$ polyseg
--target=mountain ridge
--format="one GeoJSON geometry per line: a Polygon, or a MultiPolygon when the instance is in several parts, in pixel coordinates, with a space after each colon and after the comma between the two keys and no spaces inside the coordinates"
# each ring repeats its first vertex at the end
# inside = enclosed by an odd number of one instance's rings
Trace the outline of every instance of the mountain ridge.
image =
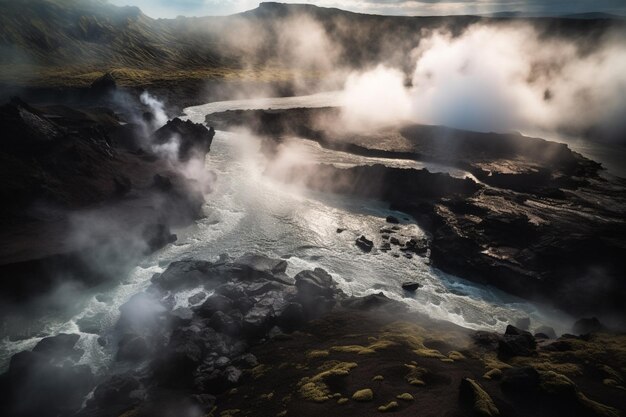
{"type": "MultiPolygon", "coordinates": [[[[358,68],[382,62],[410,71],[410,52],[419,42],[422,31],[443,28],[457,34],[474,23],[498,24],[512,19],[475,16],[390,16],[364,14],[312,5],[263,2],[257,8],[230,16],[180,17],[173,19],[154,19],[144,14],[139,8],[130,6],[119,7],[102,0],[79,1],[75,0],[0,0],[3,12],[0,16],[0,83],[16,85],[85,86],[106,72],[113,72],[122,84],[143,84],[159,79],[256,78],[284,78],[293,76],[294,71],[304,71],[310,76],[319,76],[316,67],[301,67],[292,57],[284,58],[275,46],[298,35],[284,30],[284,26],[301,17],[320,27],[336,49],[338,65],[348,68],[358,68]],[[385,37],[374,36],[385,32],[385,37]]],[[[530,23],[551,36],[578,36],[581,30],[588,36],[600,36],[615,25],[624,27],[624,21],[607,19],[524,18],[518,20],[530,23]]],[[[299,30],[297,22],[292,26],[299,30]]]]}

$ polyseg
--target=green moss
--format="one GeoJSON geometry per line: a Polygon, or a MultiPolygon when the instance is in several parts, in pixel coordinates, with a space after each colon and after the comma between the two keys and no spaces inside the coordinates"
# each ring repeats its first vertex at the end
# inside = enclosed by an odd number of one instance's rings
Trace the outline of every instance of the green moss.
{"type": "Polygon", "coordinates": [[[414,399],[414,397],[409,393],[404,393],[397,395],[396,398],[405,401],[413,401],[414,399]]]}
{"type": "Polygon", "coordinates": [[[392,401],[387,404],[379,407],[378,406],[378,411],[381,412],[388,412],[393,411],[399,408],[399,404],[395,401],[392,401]]]}
{"type": "Polygon", "coordinates": [[[332,351],[345,353],[362,354],[370,354],[375,353],[375,351],[360,345],[348,345],[344,346],[334,346],[329,349],[332,351]]]}
{"type": "Polygon", "coordinates": [[[352,399],[356,401],[363,402],[365,402],[372,401],[373,397],[373,392],[371,389],[367,388],[366,389],[362,389],[357,391],[352,395],[352,399]]]}
{"type": "Polygon", "coordinates": [[[385,378],[381,375],[377,375],[372,378],[372,381],[383,381],[384,379],[385,378]]]}
{"type": "Polygon", "coordinates": [[[577,390],[576,384],[567,377],[553,371],[540,371],[540,390],[549,395],[562,395],[575,394],[577,390]]]}
{"type": "Polygon", "coordinates": [[[299,394],[302,399],[314,402],[323,402],[329,400],[332,396],[325,380],[326,379],[333,376],[345,376],[349,374],[350,370],[357,366],[357,363],[351,362],[327,361],[318,368],[321,372],[311,377],[302,378],[298,385],[299,387],[299,394]]]}
{"type": "Polygon", "coordinates": [[[619,417],[620,415],[619,411],[614,408],[605,405],[595,401],[588,399],[584,394],[579,392],[578,395],[578,400],[582,407],[586,409],[591,413],[596,416],[609,417],[619,417]]]}
{"type": "Polygon", "coordinates": [[[307,353],[306,356],[309,359],[321,358],[330,356],[329,355],[329,351],[327,350],[312,350],[307,353]]]}
{"type": "Polygon", "coordinates": [[[337,404],[341,405],[345,404],[349,402],[349,399],[344,397],[337,399],[337,404]]]}
{"type": "Polygon", "coordinates": [[[404,364],[410,370],[405,376],[405,380],[410,384],[416,386],[421,386],[425,385],[425,380],[424,382],[425,377],[428,373],[427,369],[411,364],[404,364]]]}
{"type": "Polygon", "coordinates": [[[331,398],[329,394],[328,388],[326,384],[323,383],[307,382],[300,386],[299,390],[299,394],[301,398],[307,401],[318,402],[324,402],[331,398]]]}
{"type": "Polygon", "coordinates": [[[499,380],[502,376],[502,371],[499,369],[491,369],[483,375],[483,378],[490,380],[499,380]]]}
{"type": "Polygon", "coordinates": [[[433,349],[423,348],[419,348],[421,349],[414,349],[413,352],[419,356],[422,357],[428,358],[447,359],[446,357],[437,350],[433,349]]]}
{"type": "Polygon", "coordinates": [[[271,367],[263,364],[259,364],[259,365],[251,369],[250,372],[252,375],[254,379],[258,379],[265,375],[265,373],[271,369],[271,367]]]}
{"type": "Polygon", "coordinates": [[[271,400],[273,398],[274,394],[273,392],[269,392],[271,393],[261,394],[259,397],[260,399],[265,400],[271,400]]]}
{"type": "Polygon", "coordinates": [[[454,360],[454,361],[458,361],[466,359],[466,357],[461,353],[457,351],[452,351],[448,353],[448,358],[454,360]]]}
{"type": "Polygon", "coordinates": [[[370,345],[366,346],[359,345],[355,345],[335,346],[330,348],[331,352],[332,351],[347,353],[352,353],[362,355],[367,354],[371,354],[375,353],[379,350],[387,349],[392,346],[396,345],[396,343],[392,341],[386,340],[374,340],[370,345]]]}
{"type": "Polygon", "coordinates": [[[461,391],[466,401],[469,402],[475,415],[485,417],[499,416],[500,412],[487,392],[475,381],[468,378],[462,379],[461,387],[461,391]]]}

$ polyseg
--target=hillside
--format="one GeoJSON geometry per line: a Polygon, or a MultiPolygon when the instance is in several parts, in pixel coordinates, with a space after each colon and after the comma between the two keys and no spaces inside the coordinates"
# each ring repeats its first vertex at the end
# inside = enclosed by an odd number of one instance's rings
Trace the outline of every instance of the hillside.
{"type": "MultiPolygon", "coordinates": [[[[476,22],[499,24],[511,19],[468,16],[431,17],[409,17],[366,15],[308,5],[262,3],[254,10],[226,17],[152,19],[136,7],[118,7],[101,0],[0,0],[0,82],[13,85],[66,86],[85,86],[104,72],[113,72],[122,83],[136,85],[165,80],[219,78],[287,79],[297,73],[309,77],[318,77],[330,68],[347,68],[377,63],[382,61],[409,70],[412,64],[410,51],[416,46],[425,29],[446,28],[456,33],[476,22]],[[310,59],[302,59],[302,53],[311,51],[310,59]],[[331,44],[331,48],[315,48],[331,44]],[[324,52],[317,57],[318,49],[324,52]]],[[[625,26],[622,20],[600,19],[524,19],[545,32],[547,36],[600,36],[613,26],[625,26]]]]}

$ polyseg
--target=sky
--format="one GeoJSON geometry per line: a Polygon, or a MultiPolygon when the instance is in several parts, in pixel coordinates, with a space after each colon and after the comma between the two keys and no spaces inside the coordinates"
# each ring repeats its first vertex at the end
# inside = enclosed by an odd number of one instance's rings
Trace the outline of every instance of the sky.
{"type": "MultiPolygon", "coordinates": [[[[488,14],[507,11],[519,11],[533,15],[546,15],[597,12],[602,12],[626,15],[626,0],[418,0],[318,0],[314,1],[300,0],[280,0],[286,3],[306,3],[326,7],[333,7],[357,12],[393,15],[437,15],[460,14],[488,14]]],[[[109,0],[112,4],[123,5],[131,5],[140,7],[145,14],[157,18],[173,18],[180,15],[189,16],[226,15],[256,8],[261,0],[109,0]]]]}

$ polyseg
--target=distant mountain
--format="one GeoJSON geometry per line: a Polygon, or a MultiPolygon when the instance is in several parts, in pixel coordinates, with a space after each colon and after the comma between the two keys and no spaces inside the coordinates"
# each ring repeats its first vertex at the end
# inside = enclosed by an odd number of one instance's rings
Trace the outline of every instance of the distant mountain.
{"type": "Polygon", "coordinates": [[[15,63],[24,63],[44,65],[81,66],[121,66],[142,67],[167,64],[175,67],[185,65],[222,65],[228,60],[219,53],[219,48],[213,48],[201,37],[187,38],[172,30],[172,25],[164,21],[153,19],[145,15],[137,7],[117,7],[100,0],[0,0],[0,52],[0,64],[15,63]]]}
{"type": "Polygon", "coordinates": [[[588,20],[603,19],[621,20],[626,19],[626,16],[607,13],[597,12],[579,13],[562,15],[558,14],[532,13],[521,11],[505,11],[501,12],[498,12],[486,14],[482,14],[481,16],[496,18],[551,18],[574,19],[588,20]]]}
{"type": "MultiPolygon", "coordinates": [[[[0,0],[0,82],[29,84],[88,83],[106,71],[122,71],[129,81],[141,83],[152,78],[201,77],[225,77],[234,72],[270,68],[275,73],[296,68],[308,71],[320,71],[318,57],[313,56],[306,62],[284,53],[284,44],[302,48],[310,47],[307,42],[317,40],[306,22],[313,22],[321,27],[332,44],[333,62],[346,67],[368,65],[383,61],[402,68],[408,68],[412,65],[410,51],[418,43],[423,30],[444,27],[456,34],[475,22],[499,24],[500,19],[475,16],[419,17],[369,15],[301,4],[261,3],[258,8],[233,16],[165,19],[152,19],[135,7],[118,7],[101,0],[0,0]]],[[[553,36],[577,36],[583,31],[586,36],[600,35],[618,21],[586,17],[582,19],[525,19],[553,36]]]]}

